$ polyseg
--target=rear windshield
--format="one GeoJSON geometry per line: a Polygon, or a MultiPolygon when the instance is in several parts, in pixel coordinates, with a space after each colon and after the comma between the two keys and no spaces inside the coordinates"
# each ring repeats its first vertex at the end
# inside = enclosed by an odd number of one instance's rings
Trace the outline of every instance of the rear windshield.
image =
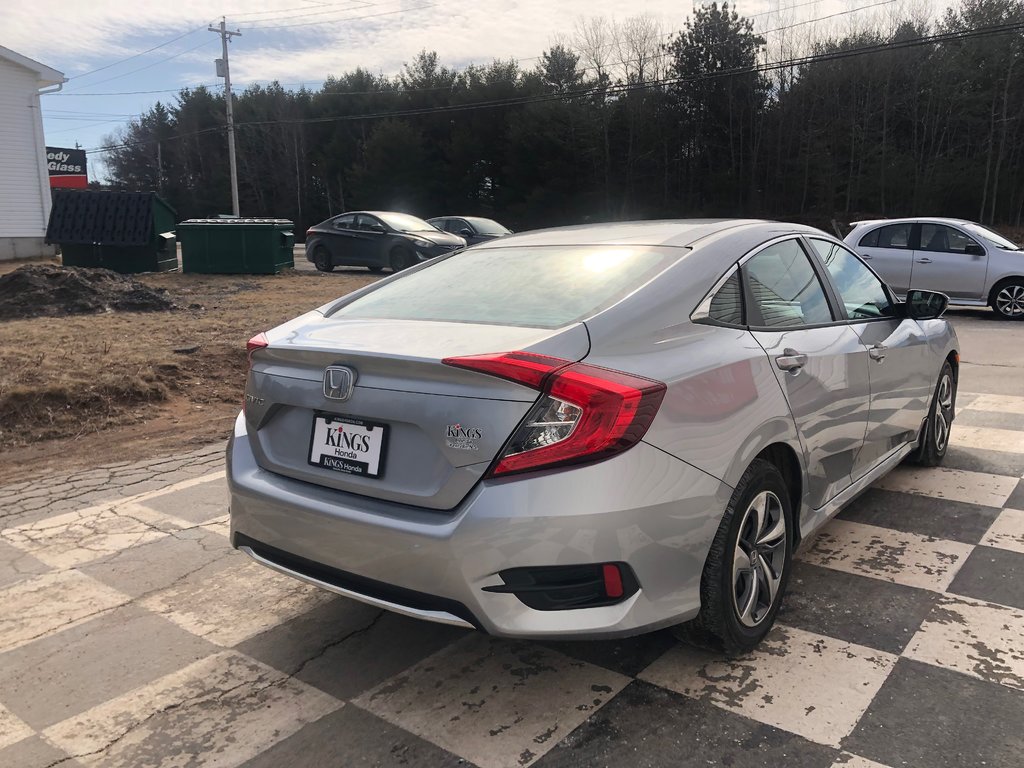
{"type": "Polygon", "coordinates": [[[407,214],[388,212],[379,212],[376,215],[397,231],[404,232],[433,231],[435,227],[423,220],[407,214]]]}
{"type": "Polygon", "coordinates": [[[684,249],[622,246],[521,247],[466,250],[388,283],[340,308],[333,316],[506,325],[556,329],[583,319],[623,298],[685,253],[684,249]]]}
{"type": "Polygon", "coordinates": [[[498,223],[490,219],[474,217],[468,217],[467,221],[474,226],[477,232],[481,234],[492,234],[499,235],[510,234],[510,230],[498,223]]]}

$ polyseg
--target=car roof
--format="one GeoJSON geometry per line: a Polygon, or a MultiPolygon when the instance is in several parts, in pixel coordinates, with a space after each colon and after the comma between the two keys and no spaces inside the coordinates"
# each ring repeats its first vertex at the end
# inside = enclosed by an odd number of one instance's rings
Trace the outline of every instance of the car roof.
{"type": "Polygon", "coordinates": [[[449,214],[445,215],[434,216],[425,220],[429,221],[436,219],[452,218],[473,219],[495,221],[495,219],[489,217],[477,215],[449,214]]]}
{"type": "Polygon", "coordinates": [[[763,233],[766,240],[773,236],[789,233],[822,234],[820,230],[804,225],[752,219],[680,219],[621,222],[580,225],[538,230],[510,235],[474,248],[502,248],[526,246],[585,245],[643,245],[687,248],[708,237],[725,233],[763,233]]]}
{"type": "Polygon", "coordinates": [[[363,214],[371,215],[379,217],[383,215],[395,214],[399,215],[412,216],[415,218],[420,218],[414,214],[411,214],[399,211],[362,210],[356,210],[354,211],[348,211],[338,214],[330,218],[335,218],[339,216],[363,214]]]}
{"type": "Polygon", "coordinates": [[[963,219],[944,217],[906,217],[902,218],[886,218],[854,221],[849,223],[854,226],[864,226],[878,224],[921,223],[956,224],[958,225],[973,224],[976,222],[963,219]]]}

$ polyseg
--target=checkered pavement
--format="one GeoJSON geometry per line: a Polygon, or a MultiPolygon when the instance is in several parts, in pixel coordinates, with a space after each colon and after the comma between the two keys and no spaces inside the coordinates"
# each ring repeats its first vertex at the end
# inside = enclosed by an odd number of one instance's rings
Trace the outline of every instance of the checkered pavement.
{"type": "Polygon", "coordinates": [[[949,455],[940,469],[898,468],[842,513],[798,557],[778,625],[757,652],[731,661],[677,643],[665,632],[617,641],[548,643],[506,641],[393,615],[301,584],[252,563],[228,547],[224,479],[216,448],[161,483],[158,471],[127,484],[119,499],[98,499],[103,470],[0,490],[0,767],[66,766],[421,766],[758,766],[779,763],[802,766],[1020,766],[1024,751],[1024,398],[962,394],[949,455]]]}

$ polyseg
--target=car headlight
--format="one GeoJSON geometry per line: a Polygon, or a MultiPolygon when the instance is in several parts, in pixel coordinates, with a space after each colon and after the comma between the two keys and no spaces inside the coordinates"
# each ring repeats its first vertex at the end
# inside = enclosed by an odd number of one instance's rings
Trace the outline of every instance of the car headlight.
{"type": "Polygon", "coordinates": [[[432,246],[433,244],[429,241],[422,239],[417,238],[413,238],[412,242],[416,247],[421,248],[427,248],[432,246]]]}

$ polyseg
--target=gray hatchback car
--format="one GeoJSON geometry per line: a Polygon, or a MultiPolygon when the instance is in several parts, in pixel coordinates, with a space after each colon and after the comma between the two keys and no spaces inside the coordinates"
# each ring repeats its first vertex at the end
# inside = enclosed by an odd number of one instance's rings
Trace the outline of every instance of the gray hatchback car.
{"type": "Polygon", "coordinates": [[[434,260],[375,283],[251,339],[245,401],[228,448],[232,544],[266,566],[349,597],[412,616],[519,638],[618,637],[670,626],[732,654],[750,649],[770,630],[785,590],[793,551],[867,486],[906,458],[934,466],[946,453],[954,411],[959,357],[956,335],[944,319],[945,296],[913,289],[903,304],[846,245],[814,228],[772,222],[692,220],[594,225],[515,235],[434,260]]]}
{"type": "Polygon", "coordinates": [[[984,226],[967,220],[938,218],[915,218],[911,219],[888,219],[856,222],[844,241],[857,251],[901,297],[911,288],[926,288],[947,293],[952,302],[960,305],[989,306],[1003,319],[1024,320],[1024,250],[1003,236],[984,226]]]}

